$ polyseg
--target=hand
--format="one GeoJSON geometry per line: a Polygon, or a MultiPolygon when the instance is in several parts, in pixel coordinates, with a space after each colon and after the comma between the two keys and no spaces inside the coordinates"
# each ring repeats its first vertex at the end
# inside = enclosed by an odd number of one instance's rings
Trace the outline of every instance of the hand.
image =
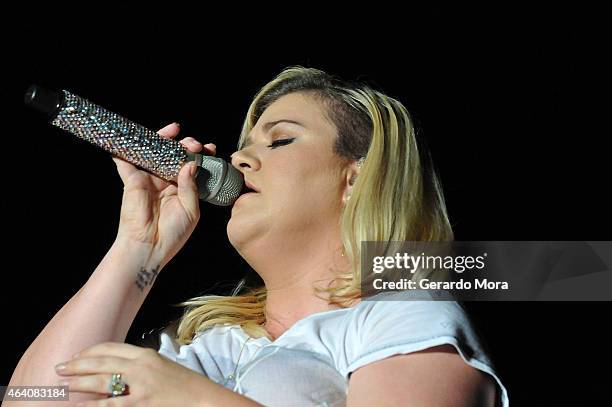
{"type": "Polygon", "coordinates": [[[132,406],[166,407],[177,406],[183,407],[187,406],[200,405],[207,395],[209,386],[218,386],[206,377],[176,363],[149,348],[144,348],[124,343],[106,342],[95,345],[84,350],[70,360],[62,363],[66,368],[57,371],[67,383],[60,381],[60,385],[68,385],[69,391],[99,394],[101,399],[83,402],[82,406],[93,407],[111,406],[109,399],[111,393],[109,389],[112,373],[120,373],[122,380],[128,384],[129,394],[112,398],[112,405],[117,407],[132,406]]]}
{"type": "MultiPolygon", "coordinates": [[[[181,249],[195,228],[200,216],[198,193],[194,178],[190,173],[193,163],[183,166],[179,173],[176,185],[138,168],[124,160],[115,156],[113,159],[124,185],[124,190],[117,241],[125,245],[135,244],[139,246],[144,244],[161,263],[162,268],[181,249]]],[[[187,137],[179,142],[192,153],[203,152],[209,155],[215,155],[216,149],[214,144],[203,145],[191,137],[187,137]]],[[[180,127],[174,123],[157,131],[163,138],[174,139],[179,133],[180,127]]]]}

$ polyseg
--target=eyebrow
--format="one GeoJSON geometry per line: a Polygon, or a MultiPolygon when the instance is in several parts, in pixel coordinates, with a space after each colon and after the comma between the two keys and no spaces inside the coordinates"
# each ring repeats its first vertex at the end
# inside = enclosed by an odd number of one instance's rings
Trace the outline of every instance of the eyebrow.
{"type": "MultiPolygon", "coordinates": [[[[264,132],[269,132],[272,128],[278,124],[283,122],[297,125],[301,127],[306,128],[302,123],[293,120],[285,119],[269,122],[263,125],[264,132]]],[[[242,148],[245,148],[252,144],[252,143],[251,139],[247,137],[242,146],[242,148]]]]}

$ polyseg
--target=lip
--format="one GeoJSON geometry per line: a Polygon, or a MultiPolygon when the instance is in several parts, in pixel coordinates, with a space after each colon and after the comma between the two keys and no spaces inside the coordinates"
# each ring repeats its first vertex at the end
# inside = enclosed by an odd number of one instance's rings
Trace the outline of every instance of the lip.
{"type": "Polygon", "coordinates": [[[260,192],[259,189],[250,182],[247,180],[245,180],[245,183],[246,187],[247,187],[258,193],[260,192]]]}
{"type": "Polygon", "coordinates": [[[244,193],[239,196],[234,203],[234,205],[235,205],[240,201],[244,199],[244,197],[249,196],[253,196],[257,194],[256,192],[246,192],[248,193],[244,193]]]}

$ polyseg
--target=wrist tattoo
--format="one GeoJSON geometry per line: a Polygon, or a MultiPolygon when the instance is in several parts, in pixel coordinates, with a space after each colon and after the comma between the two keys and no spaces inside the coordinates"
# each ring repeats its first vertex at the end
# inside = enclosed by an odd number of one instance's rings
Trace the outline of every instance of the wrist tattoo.
{"type": "Polygon", "coordinates": [[[137,279],[135,283],[142,293],[145,287],[152,284],[157,275],[159,271],[159,265],[154,267],[150,270],[146,270],[144,267],[139,271],[137,275],[137,279]]]}

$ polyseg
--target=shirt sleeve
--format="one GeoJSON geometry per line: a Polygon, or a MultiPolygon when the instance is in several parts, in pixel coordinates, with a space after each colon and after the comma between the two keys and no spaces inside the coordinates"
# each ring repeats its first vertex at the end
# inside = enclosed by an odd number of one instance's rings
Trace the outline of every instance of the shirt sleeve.
{"type": "Polygon", "coordinates": [[[160,335],[160,346],[158,350],[159,354],[167,358],[200,374],[205,374],[205,370],[200,358],[192,345],[182,345],[178,344],[169,332],[164,331],[160,335]]]}
{"type": "Polygon", "coordinates": [[[494,378],[498,388],[498,406],[509,406],[509,401],[507,391],[494,369],[493,365],[473,327],[465,311],[457,301],[418,300],[410,291],[401,292],[380,294],[369,300],[364,300],[355,306],[355,312],[351,313],[347,322],[348,331],[345,344],[346,348],[347,364],[342,373],[348,381],[351,373],[361,367],[376,361],[398,354],[406,354],[445,344],[452,345],[467,364],[488,374],[494,378]]]}

